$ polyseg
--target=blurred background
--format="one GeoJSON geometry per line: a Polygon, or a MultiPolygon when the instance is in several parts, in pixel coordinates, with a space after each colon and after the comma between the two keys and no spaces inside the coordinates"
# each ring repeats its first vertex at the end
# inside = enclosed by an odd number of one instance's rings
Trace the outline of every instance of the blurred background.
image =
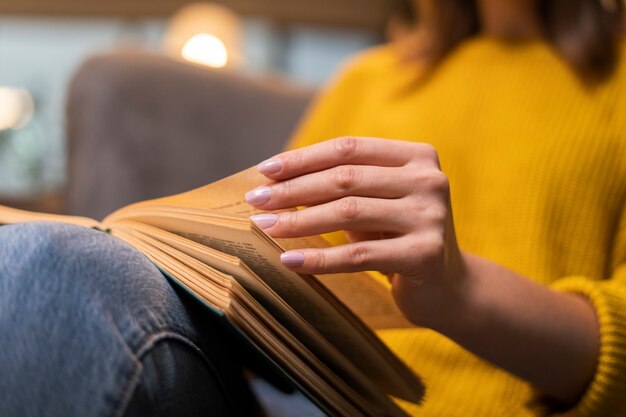
{"type": "Polygon", "coordinates": [[[66,110],[71,81],[83,62],[94,55],[110,52],[157,55],[208,71],[220,71],[238,74],[244,79],[255,79],[296,86],[313,94],[329,77],[346,57],[361,49],[383,42],[395,33],[394,24],[410,18],[409,1],[380,0],[224,0],[217,2],[194,3],[181,0],[56,0],[52,2],[40,0],[1,0],[0,5],[0,202],[31,208],[40,208],[52,211],[63,211],[61,197],[68,181],[68,131],[66,110]]]}

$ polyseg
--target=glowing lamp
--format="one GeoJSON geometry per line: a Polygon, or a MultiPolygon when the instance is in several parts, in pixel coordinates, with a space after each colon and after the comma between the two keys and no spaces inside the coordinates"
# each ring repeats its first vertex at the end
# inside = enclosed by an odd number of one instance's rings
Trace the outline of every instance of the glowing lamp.
{"type": "Polygon", "coordinates": [[[217,68],[225,67],[228,63],[228,52],[225,45],[221,39],[211,34],[202,33],[192,36],[184,45],[181,51],[181,56],[187,61],[210,67],[217,68]]]}
{"type": "Polygon", "coordinates": [[[196,3],[187,6],[178,11],[172,18],[169,23],[164,42],[164,50],[171,56],[189,62],[213,68],[238,67],[242,61],[240,56],[241,22],[237,14],[223,6],[210,3],[196,3]]]}

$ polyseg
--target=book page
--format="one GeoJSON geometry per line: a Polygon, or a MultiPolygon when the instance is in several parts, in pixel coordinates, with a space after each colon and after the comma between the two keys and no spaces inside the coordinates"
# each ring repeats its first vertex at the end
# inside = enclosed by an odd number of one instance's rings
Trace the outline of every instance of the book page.
{"type": "Polygon", "coordinates": [[[262,212],[249,205],[245,200],[245,193],[256,187],[273,182],[258,172],[255,166],[226,178],[205,186],[190,191],[175,195],[141,202],[136,203],[120,209],[104,219],[102,223],[109,223],[121,213],[134,209],[148,206],[163,205],[179,206],[186,208],[194,208],[238,215],[244,217],[248,217],[254,214],[262,212]]]}
{"type": "MultiPolygon", "coordinates": [[[[416,328],[413,324],[409,322],[399,309],[394,301],[389,288],[384,286],[366,272],[355,272],[351,273],[342,273],[319,275],[315,276],[318,280],[343,302],[360,318],[371,328],[375,330],[407,328],[416,328]]],[[[302,248],[318,248],[331,247],[330,243],[320,236],[312,236],[298,239],[275,239],[286,250],[296,250],[302,248]]]]}
{"type": "MultiPolygon", "coordinates": [[[[311,353],[298,337],[286,328],[265,310],[263,306],[243,288],[232,281],[233,277],[223,274],[200,261],[195,256],[191,256],[155,239],[133,229],[137,227],[145,231],[147,227],[129,222],[116,224],[113,234],[121,238],[152,257],[153,262],[178,280],[207,302],[229,307],[224,310],[231,319],[233,310],[239,303],[249,311],[250,329],[247,334],[250,338],[257,340],[266,336],[264,346],[272,346],[265,353],[280,360],[285,366],[284,359],[289,358],[289,365],[300,364],[298,374],[305,368],[310,374],[302,381],[305,385],[330,383],[325,393],[321,393],[319,399],[327,400],[332,399],[331,404],[338,405],[346,402],[345,398],[358,405],[360,410],[348,412],[345,408],[341,415],[398,416],[407,416],[395,404],[376,390],[366,389],[359,393],[354,384],[348,383],[354,379],[338,377],[325,363],[311,353]],[[228,288],[230,295],[225,299],[214,291],[219,287],[228,288]],[[217,287],[211,285],[207,286],[208,282],[213,282],[217,287]],[[223,301],[216,301],[218,296],[223,301]],[[229,284],[225,286],[227,280],[229,284]]],[[[358,374],[358,369],[350,371],[358,374]]]]}
{"type": "Polygon", "coordinates": [[[321,291],[319,282],[310,277],[299,275],[283,266],[278,259],[280,253],[273,242],[249,221],[229,223],[219,217],[184,215],[178,211],[174,216],[165,210],[142,206],[119,213],[110,219],[112,229],[115,225],[115,221],[126,220],[135,220],[179,235],[220,251],[240,258],[283,299],[385,392],[394,396],[414,402],[420,403],[424,389],[422,383],[382,342],[335,298],[321,291]]]}
{"type": "Polygon", "coordinates": [[[155,203],[161,203],[193,207],[228,213],[236,214],[248,217],[261,211],[246,203],[245,198],[245,193],[259,186],[269,184],[273,182],[258,172],[255,166],[234,175],[200,188],[188,192],[165,198],[156,200],[155,203]]]}
{"type": "MultiPolygon", "coordinates": [[[[332,274],[322,275],[315,277],[371,328],[377,330],[388,329],[409,328],[416,327],[407,320],[398,308],[389,290],[374,279],[366,271],[347,274],[332,274]]],[[[182,212],[194,213],[193,208],[203,211],[207,210],[238,215],[246,218],[261,211],[256,209],[245,202],[245,193],[253,188],[273,182],[258,172],[255,166],[246,170],[211,184],[194,190],[177,195],[140,203],[130,207],[161,206],[178,206],[182,212]]],[[[276,239],[285,250],[290,250],[311,247],[319,248],[331,246],[321,235],[301,238],[276,239]]]]}
{"type": "Polygon", "coordinates": [[[382,405],[384,409],[395,409],[386,396],[382,395],[379,390],[373,390],[372,383],[364,376],[360,370],[344,357],[304,320],[268,286],[237,257],[227,255],[196,242],[151,226],[136,222],[127,221],[116,223],[114,234],[118,229],[120,224],[129,233],[145,238],[150,238],[166,245],[160,250],[173,252],[179,251],[203,263],[231,276],[240,283],[247,292],[266,310],[299,341],[318,358],[329,367],[344,381],[365,398],[372,401],[370,408],[382,405]]]}

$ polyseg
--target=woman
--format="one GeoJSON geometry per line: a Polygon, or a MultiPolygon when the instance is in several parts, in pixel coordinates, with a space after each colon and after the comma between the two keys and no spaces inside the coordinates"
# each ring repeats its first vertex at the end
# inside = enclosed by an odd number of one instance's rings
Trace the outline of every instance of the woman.
{"type": "MultiPolygon", "coordinates": [[[[414,42],[370,51],[356,61],[318,101],[291,146],[312,145],[282,154],[260,164],[259,170],[278,183],[249,192],[249,203],[265,209],[306,205],[303,211],[253,219],[275,237],[346,230],[350,241],[325,251],[305,250],[284,254],[283,263],[301,272],[377,270],[387,273],[396,301],[407,317],[424,329],[383,332],[380,336],[424,377],[429,390],[424,405],[406,410],[421,416],[470,416],[531,415],[560,410],[575,416],[617,416],[626,414],[625,338],[626,284],[626,138],[626,66],[619,58],[622,5],[608,0],[495,0],[420,1],[420,28],[414,42]],[[402,142],[355,136],[406,139],[402,142]]],[[[60,226],[25,225],[0,228],[0,362],[2,366],[0,415],[250,415],[250,396],[229,353],[234,348],[213,324],[199,321],[192,305],[173,291],[149,262],[120,243],[95,232],[60,226]]]]}
{"type": "Polygon", "coordinates": [[[302,211],[259,217],[259,224],[274,237],[289,237],[346,230],[351,243],[334,239],[338,246],[325,250],[305,250],[283,254],[283,262],[298,272],[318,274],[362,270],[386,271],[397,303],[408,318],[425,330],[381,332],[383,339],[424,377],[429,391],[424,406],[411,409],[417,415],[531,415],[543,411],[569,410],[570,415],[624,415],[626,411],[626,126],[626,63],[620,61],[622,4],[610,2],[588,1],[481,0],[441,2],[421,0],[419,44],[384,47],[361,56],[319,101],[291,145],[296,148],[334,137],[341,138],[279,155],[259,165],[260,171],[278,183],[249,192],[248,201],[259,208],[271,210],[310,205],[302,211]],[[353,135],[405,139],[397,141],[357,137],[353,135]]]}

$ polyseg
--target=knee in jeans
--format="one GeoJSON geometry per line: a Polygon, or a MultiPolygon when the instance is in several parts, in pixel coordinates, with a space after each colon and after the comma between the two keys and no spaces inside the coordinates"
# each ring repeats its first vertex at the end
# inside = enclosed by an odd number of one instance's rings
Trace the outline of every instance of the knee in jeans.
{"type": "Polygon", "coordinates": [[[177,295],[159,271],[146,257],[123,242],[104,233],[79,227],[60,224],[34,224],[0,227],[0,306],[3,302],[11,303],[16,311],[37,310],[56,317],[65,314],[80,317],[83,322],[102,327],[108,322],[123,330],[133,327],[124,334],[133,334],[132,343],[140,343],[141,336],[167,329],[173,329],[188,332],[188,318],[177,295]],[[24,305],[16,305],[15,299],[26,300],[24,305]]]}
{"type": "Polygon", "coordinates": [[[98,232],[87,228],[67,224],[59,223],[33,222],[6,226],[0,229],[0,238],[4,245],[13,249],[12,262],[26,261],[32,264],[39,264],[43,259],[50,265],[59,263],[64,264],[79,259],[84,259],[91,254],[98,232]]]}
{"type": "Polygon", "coordinates": [[[161,276],[153,265],[142,255],[124,243],[101,232],[82,227],[58,223],[27,223],[0,228],[0,253],[3,260],[0,266],[7,271],[8,275],[17,276],[15,285],[26,286],[39,284],[47,286],[53,285],[57,286],[71,284],[80,286],[87,294],[99,291],[103,288],[109,289],[132,284],[131,276],[137,281],[143,277],[154,277],[157,281],[161,280],[161,276]]]}
{"type": "Polygon", "coordinates": [[[40,258],[45,256],[51,261],[58,260],[67,254],[67,250],[70,246],[80,247],[82,235],[89,232],[87,229],[60,223],[44,223],[32,222],[5,226],[0,229],[0,239],[3,249],[10,252],[10,259],[13,263],[20,262],[36,262],[40,258]]]}

